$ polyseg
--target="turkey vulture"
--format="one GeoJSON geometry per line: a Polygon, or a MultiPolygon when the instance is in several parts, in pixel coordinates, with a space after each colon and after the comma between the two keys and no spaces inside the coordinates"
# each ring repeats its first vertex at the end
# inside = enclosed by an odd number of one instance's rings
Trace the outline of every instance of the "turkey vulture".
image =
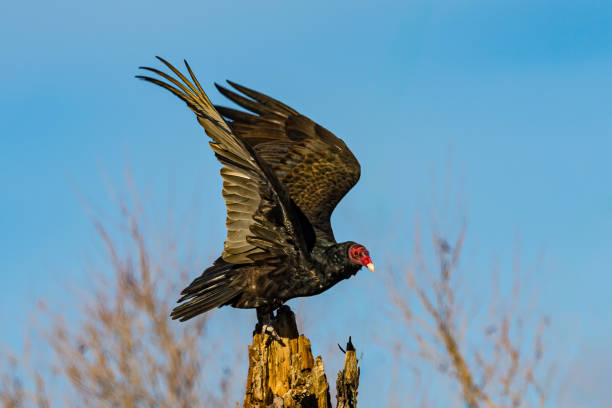
{"type": "Polygon", "coordinates": [[[360,165],[345,143],[330,132],[288,106],[268,96],[232,82],[228,82],[237,92],[215,84],[219,91],[229,99],[250,112],[212,105],[186,61],[185,65],[191,80],[164,59],[157,57],[176,77],[151,67],[139,67],[155,74],[161,78],[140,75],[136,77],[167,89],[186,103],[211,139],[210,146],[222,166],[220,173],[223,180],[223,195],[227,209],[227,235],[222,255],[184,290],[178,302],[184,302],[171,312],[172,318],[184,321],[217,307],[228,305],[239,308],[256,308],[259,321],[270,319],[274,311],[289,299],[319,294],[342,280],[354,276],[363,265],[374,272],[373,263],[365,247],[352,241],[336,243],[330,223],[331,213],[343,196],[353,187],[360,177],[360,165]]]}

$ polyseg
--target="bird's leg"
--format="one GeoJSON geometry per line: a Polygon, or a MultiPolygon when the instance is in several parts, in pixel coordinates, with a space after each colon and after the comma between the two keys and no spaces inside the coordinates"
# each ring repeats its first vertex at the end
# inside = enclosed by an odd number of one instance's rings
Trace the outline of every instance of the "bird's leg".
{"type": "Polygon", "coordinates": [[[261,328],[261,335],[267,334],[270,336],[268,341],[275,340],[282,344],[283,344],[281,337],[278,334],[273,324],[275,320],[274,316],[273,309],[265,308],[257,308],[258,328],[261,328]]]}

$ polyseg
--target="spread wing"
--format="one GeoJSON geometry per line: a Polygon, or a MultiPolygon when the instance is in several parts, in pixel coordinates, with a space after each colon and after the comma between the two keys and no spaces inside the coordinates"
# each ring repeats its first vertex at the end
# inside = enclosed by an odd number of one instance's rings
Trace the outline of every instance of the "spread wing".
{"type": "Polygon", "coordinates": [[[184,101],[196,115],[198,121],[212,140],[210,145],[222,167],[220,172],[223,179],[223,195],[227,209],[227,235],[222,256],[226,262],[240,264],[268,260],[279,265],[279,259],[294,265],[296,261],[304,265],[309,265],[309,253],[314,243],[314,233],[312,227],[291,198],[270,167],[258,157],[251,146],[237,133],[231,129],[215,109],[186,62],[191,81],[164,59],[156,57],[175,74],[176,78],[154,68],[144,67],[139,68],[155,73],[166,81],[144,75],[136,77],[165,88],[184,101]]]}
{"type": "Polygon", "coordinates": [[[324,234],[327,239],[334,239],[330,221],[330,217],[337,204],[357,182],[360,176],[360,164],[343,141],[327,130],[283,103],[268,96],[229,81],[227,82],[241,94],[220,86],[216,85],[220,92],[228,98],[251,113],[216,105],[217,110],[228,120],[228,124],[235,134],[239,135],[253,147],[259,157],[265,160],[272,168],[287,190],[290,196],[306,216],[319,234],[324,234]]]}

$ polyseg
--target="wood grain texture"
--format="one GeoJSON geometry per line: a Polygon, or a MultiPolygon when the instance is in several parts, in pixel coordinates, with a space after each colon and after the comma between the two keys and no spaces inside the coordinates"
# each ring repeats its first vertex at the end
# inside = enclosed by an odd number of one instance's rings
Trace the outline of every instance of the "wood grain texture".
{"type": "MultiPolygon", "coordinates": [[[[323,362],[321,356],[313,357],[310,340],[303,335],[298,335],[294,316],[288,307],[284,306],[279,309],[275,327],[283,343],[274,341],[267,335],[261,335],[257,329],[253,337],[253,344],[249,346],[249,366],[244,404],[243,408],[332,408],[329,386],[324,370],[323,362]]],[[[356,402],[359,371],[355,350],[346,353],[344,369],[339,372],[337,385],[338,393],[337,399],[345,405],[337,405],[346,408],[356,408],[356,402]]]]}
{"type": "Polygon", "coordinates": [[[354,349],[351,350],[352,346],[349,339],[349,348],[347,344],[347,350],[345,356],[344,369],[338,372],[336,384],[337,396],[337,403],[336,408],[356,408],[359,382],[360,370],[357,357],[354,349]]]}

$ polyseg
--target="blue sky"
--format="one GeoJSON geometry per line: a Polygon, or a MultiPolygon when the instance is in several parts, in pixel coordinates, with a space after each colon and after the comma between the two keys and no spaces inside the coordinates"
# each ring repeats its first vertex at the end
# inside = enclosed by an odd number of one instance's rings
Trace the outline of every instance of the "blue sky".
{"type": "MultiPolygon", "coordinates": [[[[211,83],[230,79],[277,97],[344,138],[362,164],[362,180],[340,205],[333,219],[338,239],[366,242],[374,257],[402,247],[411,232],[413,215],[422,211],[432,190],[432,180],[441,180],[449,160],[468,207],[470,250],[485,265],[497,255],[503,265],[509,263],[517,241],[526,264],[543,253],[543,261],[533,277],[542,309],[551,315],[556,352],[576,357],[580,352],[595,360],[612,335],[612,249],[612,199],[611,174],[612,124],[609,113],[612,96],[612,4],[602,1],[491,1],[327,2],[212,2],[187,0],[174,8],[167,2],[136,1],[126,2],[11,2],[0,15],[0,45],[2,50],[0,108],[0,182],[3,188],[0,204],[0,272],[5,290],[0,302],[0,339],[12,346],[19,344],[36,299],[65,297],[67,281],[73,286],[86,285],[87,252],[97,245],[80,196],[103,211],[112,207],[103,178],[121,184],[126,166],[130,168],[138,185],[150,193],[152,207],[164,208],[170,195],[178,210],[198,190],[206,197],[201,208],[207,227],[203,251],[207,257],[222,248],[224,215],[216,163],[195,120],[178,100],[133,78],[138,66],[155,64],[155,54],[177,63],[186,57],[214,101],[223,101],[211,83]]],[[[370,276],[354,283],[360,288],[376,283],[370,276]]],[[[384,270],[383,255],[376,268],[384,270]]]]}

